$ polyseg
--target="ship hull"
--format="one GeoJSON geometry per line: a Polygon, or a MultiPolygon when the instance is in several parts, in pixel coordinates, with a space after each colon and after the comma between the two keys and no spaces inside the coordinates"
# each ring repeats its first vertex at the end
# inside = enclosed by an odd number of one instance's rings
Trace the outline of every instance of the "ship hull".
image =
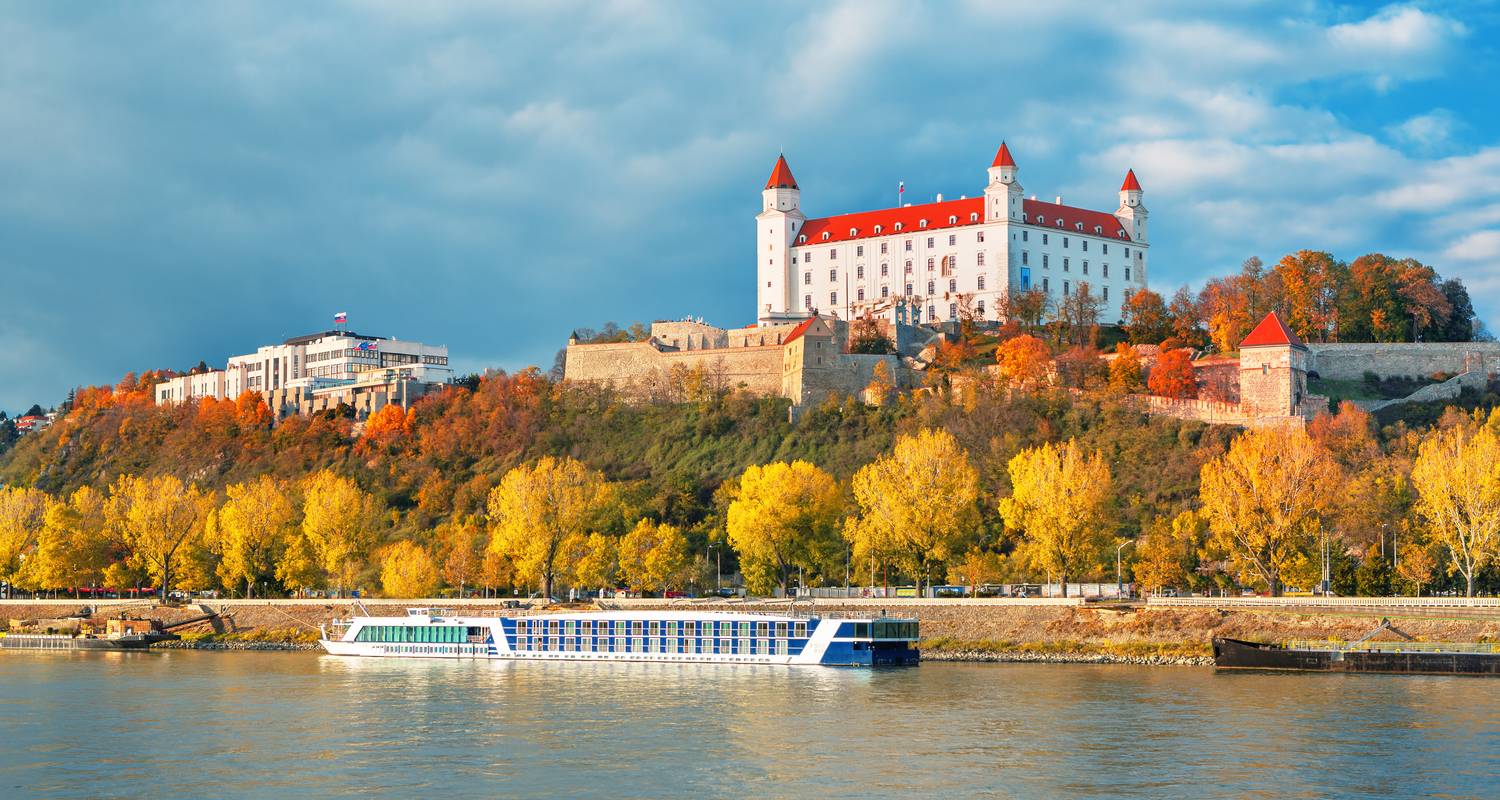
{"type": "Polygon", "coordinates": [[[101,638],[76,637],[52,635],[11,634],[0,638],[0,649],[50,650],[55,651],[117,651],[144,650],[150,647],[151,642],[143,637],[101,638]]]}
{"type": "Polygon", "coordinates": [[[1227,670],[1267,670],[1354,673],[1421,674],[1500,676],[1500,654],[1410,651],[1406,652],[1353,650],[1347,651],[1292,649],[1274,645],[1231,639],[1215,638],[1213,642],[1215,668],[1227,670]]]}

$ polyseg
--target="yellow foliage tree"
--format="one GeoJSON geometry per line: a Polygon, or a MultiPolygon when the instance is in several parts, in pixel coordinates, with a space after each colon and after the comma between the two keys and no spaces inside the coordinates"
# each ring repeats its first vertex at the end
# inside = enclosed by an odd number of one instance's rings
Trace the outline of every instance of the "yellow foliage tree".
{"type": "Polygon", "coordinates": [[[577,584],[584,587],[596,587],[602,589],[613,585],[619,568],[618,561],[618,549],[615,538],[595,531],[584,538],[581,549],[573,567],[574,578],[577,584]]]}
{"type": "Polygon", "coordinates": [[[351,480],[326,469],[306,478],[303,484],[303,514],[301,529],[322,570],[333,580],[341,596],[344,590],[353,586],[374,543],[379,512],[374,498],[362,490],[351,480]]]}
{"type": "Polygon", "coordinates": [[[203,520],[209,507],[207,499],[194,484],[185,484],[174,476],[143,477],[126,475],[119,478],[112,487],[106,512],[107,528],[130,549],[132,557],[144,567],[149,577],[157,582],[161,599],[165,602],[171,590],[178,553],[194,538],[201,536],[203,520]]]}
{"type": "Polygon", "coordinates": [[[958,550],[977,522],[978,476],[967,455],[951,434],[941,430],[923,430],[917,434],[899,437],[892,451],[860,469],[853,478],[853,492],[860,511],[845,527],[845,533],[857,558],[891,557],[913,577],[920,596],[929,566],[945,564],[958,550]]]}
{"type": "Polygon", "coordinates": [[[0,487],[0,579],[14,582],[23,565],[25,559],[35,547],[42,532],[50,500],[46,494],[36,489],[15,487],[0,487]]]}
{"type": "Polygon", "coordinates": [[[469,585],[478,583],[482,575],[486,538],[480,524],[470,516],[444,524],[439,529],[437,537],[441,555],[441,571],[443,580],[450,586],[458,588],[461,597],[469,585]]]}
{"type": "Polygon", "coordinates": [[[39,588],[77,588],[98,585],[111,558],[110,540],[105,531],[105,497],[95,489],[83,485],[65,500],[50,503],[33,557],[28,561],[29,583],[39,588]]]}
{"type": "Polygon", "coordinates": [[[996,357],[1001,375],[1013,386],[1023,389],[1039,386],[1046,382],[1050,369],[1051,353],[1046,343],[1037,337],[1023,334],[1006,341],[997,348],[996,357]]]}
{"type": "Polygon", "coordinates": [[[543,597],[550,598],[560,571],[572,566],[558,558],[567,539],[585,535],[598,527],[612,502],[613,491],[601,474],[570,458],[545,457],[534,463],[512,469],[488,495],[488,507],[491,526],[490,551],[504,555],[513,564],[517,579],[528,583],[539,582],[543,597]]]}
{"type": "Polygon", "coordinates": [[[688,562],[687,541],[679,528],[665,524],[657,524],[643,518],[618,544],[620,572],[629,587],[642,591],[663,591],[679,584],[688,562]]]}
{"type": "Polygon", "coordinates": [[[969,587],[971,595],[975,595],[981,586],[1000,582],[1004,577],[1006,559],[1003,555],[974,548],[967,552],[962,559],[948,566],[948,580],[953,583],[969,587]]]}
{"type": "Polygon", "coordinates": [[[432,596],[440,584],[438,569],[427,549],[406,539],[386,548],[381,573],[382,595],[393,598],[424,598],[432,596]]]}
{"type": "Polygon", "coordinates": [[[1451,571],[1461,574],[1465,579],[1467,596],[1472,596],[1475,575],[1500,556],[1500,437],[1490,426],[1465,423],[1431,432],[1421,443],[1412,472],[1412,482],[1419,494],[1416,508],[1432,540],[1446,551],[1451,571]]]}
{"type": "Polygon", "coordinates": [[[1116,356],[1109,364],[1109,386],[1111,390],[1123,393],[1139,392],[1142,387],[1142,363],[1131,346],[1122,342],[1117,347],[1116,356]]]}
{"type": "Polygon", "coordinates": [[[1007,465],[1013,488],[1011,496],[1000,500],[999,509],[1008,527],[1024,534],[1020,552],[1033,567],[1058,577],[1066,597],[1068,582],[1096,564],[1111,536],[1105,513],[1110,501],[1111,473],[1100,452],[1086,455],[1073,439],[1062,445],[1046,444],[1019,452],[1007,465]]]}
{"type": "Polygon", "coordinates": [[[1200,472],[1200,502],[1210,528],[1209,547],[1227,555],[1234,565],[1261,578],[1274,596],[1282,590],[1282,576],[1314,538],[1323,532],[1325,518],[1332,514],[1343,476],[1332,456],[1299,428],[1280,427],[1248,431],[1237,438],[1223,455],[1204,465],[1200,472]]]}
{"type": "Polygon", "coordinates": [[[798,567],[816,569],[819,555],[830,542],[836,542],[836,526],[842,510],[842,497],[836,482],[830,474],[807,461],[788,462],[749,466],[739,478],[737,496],[728,506],[726,528],[729,542],[739,555],[747,586],[752,592],[765,593],[778,584],[784,591],[789,588],[792,571],[798,567]]]}
{"type": "Polygon", "coordinates": [[[1184,585],[1188,578],[1187,568],[1197,544],[1196,532],[1201,524],[1199,516],[1193,511],[1183,511],[1167,526],[1164,519],[1143,535],[1135,548],[1134,579],[1146,593],[1184,585]]]}
{"type": "Polygon", "coordinates": [[[255,583],[274,576],[276,567],[296,528],[296,509],[283,482],[264,475],[255,480],[231,485],[225,489],[226,500],[216,513],[214,526],[220,561],[217,572],[226,587],[243,584],[245,598],[253,597],[255,583]]]}

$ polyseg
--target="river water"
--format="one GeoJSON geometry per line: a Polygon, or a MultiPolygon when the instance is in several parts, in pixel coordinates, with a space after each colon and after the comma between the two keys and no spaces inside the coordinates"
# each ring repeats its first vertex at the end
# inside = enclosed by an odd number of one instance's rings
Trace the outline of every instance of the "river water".
{"type": "Polygon", "coordinates": [[[542,797],[795,797],[918,796],[1266,798],[1270,797],[1500,797],[1500,682],[1479,678],[1224,674],[1197,667],[924,664],[917,668],[881,670],[684,665],[529,663],[344,659],[310,654],[172,651],[130,654],[32,653],[0,653],[0,797],[542,797]]]}

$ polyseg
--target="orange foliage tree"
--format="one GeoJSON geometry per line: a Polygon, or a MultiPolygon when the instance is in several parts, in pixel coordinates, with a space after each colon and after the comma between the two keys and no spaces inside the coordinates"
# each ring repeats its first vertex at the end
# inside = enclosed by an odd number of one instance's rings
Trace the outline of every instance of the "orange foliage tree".
{"type": "Polygon", "coordinates": [[[1050,350],[1042,339],[1029,335],[1021,335],[1005,342],[996,349],[996,358],[1002,376],[1012,385],[1023,389],[1041,385],[1047,379],[1051,357],[1050,350]]]}
{"type": "Polygon", "coordinates": [[[1162,353],[1150,373],[1148,387],[1152,394],[1163,397],[1185,399],[1196,398],[1198,388],[1189,353],[1186,349],[1176,349],[1162,353]]]}

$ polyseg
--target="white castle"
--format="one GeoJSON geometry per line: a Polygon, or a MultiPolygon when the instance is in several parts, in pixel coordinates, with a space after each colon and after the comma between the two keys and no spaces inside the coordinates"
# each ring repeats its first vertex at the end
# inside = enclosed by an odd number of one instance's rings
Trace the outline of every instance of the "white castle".
{"type": "Polygon", "coordinates": [[[1111,214],[1023,197],[1017,165],[1003,142],[987,172],[988,182],[981,196],[914,205],[810,219],[801,211],[799,187],[784,157],[779,157],[763,192],[762,212],[757,215],[757,320],[770,324],[822,313],[846,320],[868,315],[915,324],[957,319],[964,302],[975,317],[993,320],[1001,318],[1001,299],[1009,293],[1040,288],[1054,304],[1084,286],[1101,304],[1101,322],[1116,322],[1125,296],[1146,285],[1148,240],[1143,191],[1131,169],[1119,191],[1119,208],[1111,214]]]}

